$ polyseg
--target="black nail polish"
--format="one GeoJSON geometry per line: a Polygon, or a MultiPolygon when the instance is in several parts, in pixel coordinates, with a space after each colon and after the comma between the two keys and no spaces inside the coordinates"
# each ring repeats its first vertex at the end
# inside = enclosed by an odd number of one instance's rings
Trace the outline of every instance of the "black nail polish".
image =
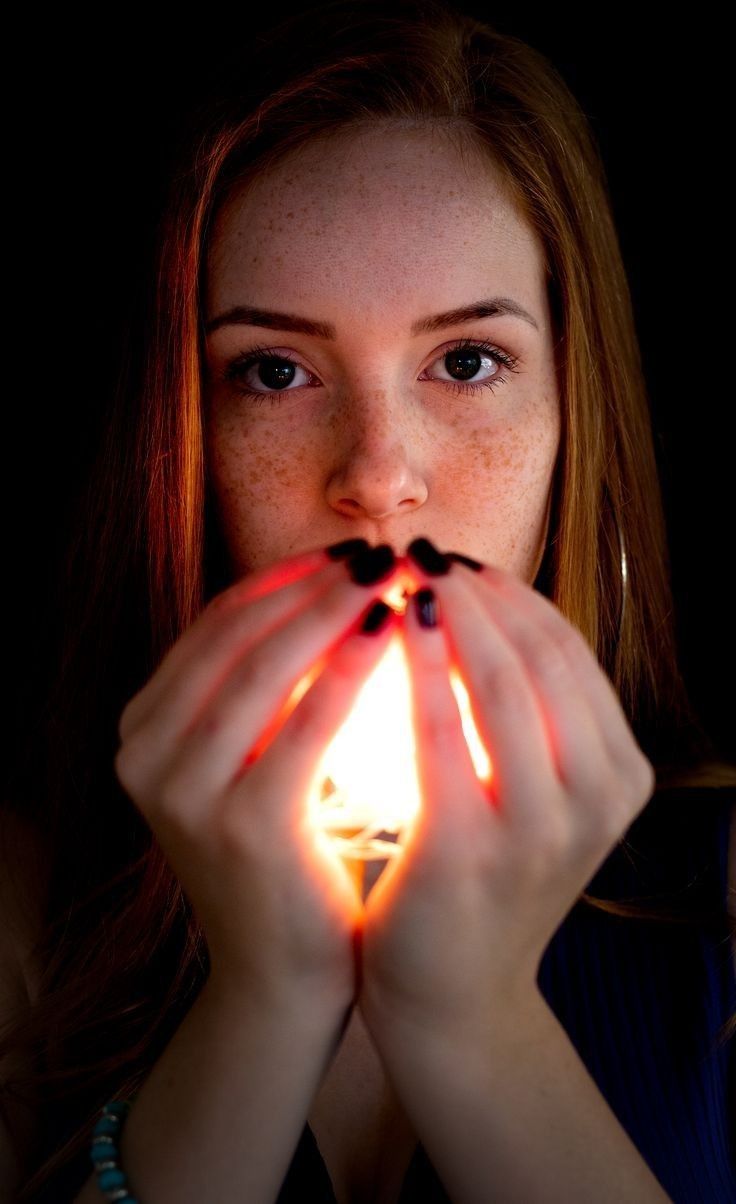
{"type": "Polygon", "coordinates": [[[483,564],[465,555],[455,552],[450,551],[445,554],[449,559],[461,563],[474,571],[479,572],[483,569],[483,564]]]}
{"type": "Polygon", "coordinates": [[[416,591],[413,596],[416,616],[420,625],[425,628],[436,628],[440,623],[439,603],[435,593],[431,588],[423,588],[416,591]]]}
{"type": "Polygon", "coordinates": [[[392,612],[392,608],[379,599],[373,603],[364,616],[360,627],[360,631],[367,634],[373,634],[378,632],[384,628],[392,612]]]}
{"type": "Polygon", "coordinates": [[[326,547],[325,552],[331,559],[336,561],[354,554],[369,547],[368,541],[361,538],[354,538],[345,540],[326,547]]]}
{"type": "Polygon", "coordinates": [[[354,554],[345,562],[348,572],[353,582],[357,584],[372,585],[388,577],[395,567],[396,561],[395,555],[390,545],[382,544],[375,547],[369,547],[354,554]]]}
{"type": "Polygon", "coordinates": [[[450,571],[451,561],[432,544],[427,538],[419,537],[411,542],[407,549],[407,555],[413,559],[427,574],[435,576],[444,575],[450,571]]]}

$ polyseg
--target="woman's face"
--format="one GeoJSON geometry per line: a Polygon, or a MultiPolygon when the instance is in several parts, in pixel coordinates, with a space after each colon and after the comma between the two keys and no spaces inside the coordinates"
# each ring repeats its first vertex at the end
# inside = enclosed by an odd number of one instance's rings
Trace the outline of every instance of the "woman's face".
{"type": "Polygon", "coordinates": [[[209,470],[235,578],[287,556],[353,537],[391,544],[398,555],[418,536],[501,567],[532,583],[543,553],[548,501],[560,435],[560,411],[541,245],[503,192],[499,175],[485,157],[461,153],[444,130],[383,126],[304,147],[236,193],[219,214],[208,250],[206,295],[207,360],[206,401],[209,470]],[[457,311],[497,298],[524,310],[463,318],[457,311]],[[264,349],[278,359],[259,361],[264,349]]]}

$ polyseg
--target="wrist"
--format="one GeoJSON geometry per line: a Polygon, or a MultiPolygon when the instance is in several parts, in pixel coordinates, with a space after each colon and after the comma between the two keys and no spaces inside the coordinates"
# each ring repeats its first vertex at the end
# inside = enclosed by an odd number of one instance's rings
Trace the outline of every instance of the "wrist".
{"type": "Polygon", "coordinates": [[[220,1014],[229,1022],[241,1025],[257,1014],[270,1016],[279,1023],[288,1023],[291,1031],[313,1032],[332,1028],[337,1024],[343,1023],[352,1009],[352,1001],[342,993],[325,989],[310,989],[288,984],[273,984],[212,969],[199,996],[203,1006],[220,1014]]]}
{"type": "Polygon", "coordinates": [[[359,1002],[364,1021],[378,1049],[387,1056],[395,1051],[400,1055],[413,1049],[452,1049],[457,1056],[477,1056],[478,1050],[508,1049],[516,1040],[526,1041],[530,1033],[538,1031],[544,1014],[550,1009],[536,984],[492,999],[474,997],[462,1011],[454,1010],[448,1014],[423,1007],[411,1007],[380,994],[362,990],[359,1002]]]}

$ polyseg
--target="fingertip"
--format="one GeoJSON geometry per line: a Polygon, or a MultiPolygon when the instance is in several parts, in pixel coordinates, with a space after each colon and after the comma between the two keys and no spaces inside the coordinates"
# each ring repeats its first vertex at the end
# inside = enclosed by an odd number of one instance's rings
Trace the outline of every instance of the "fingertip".
{"type": "Polygon", "coordinates": [[[415,592],[409,597],[405,613],[402,618],[402,634],[413,677],[420,681],[429,673],[439,670],[443,671],[448,662],[448,647],[437,592],[429,586],[415,592]],[[435,626],[425,626],[423,622],[434,617],[438,620],[435,626]]]}
{"type": "Polygon", "coordinates": [[[454,562],[464,566],[476,573],[482,572],[485,567],[484,563],[458,552],[451,551],[444,554],[448,557],[447,558],[454,562]]]}
{"type": "Polygon", "coordinates": [[[358,631],[365,635],[376,636],[393,623],[395,624],[396,614],[392,607],[380,598],[373,601],[367,608],[359,622],[358,631]]]}
{"type": "Polygon", "coordinates": [[[442,625],[442,610],[437,592],[430,586],[423,586],[411,596],[407,609],[411,611],[411,617],[416,628],[422,632],[438,631],[442,625]]]}
{"type": "Polygon", "coordinates": [[[324,547],[321,551],[328,561],[332,562],[346,559],[359,552],[367,550],[369,547],[368,541],[363,538],[354,538],[340,541],[336,543],[324,547]]]}

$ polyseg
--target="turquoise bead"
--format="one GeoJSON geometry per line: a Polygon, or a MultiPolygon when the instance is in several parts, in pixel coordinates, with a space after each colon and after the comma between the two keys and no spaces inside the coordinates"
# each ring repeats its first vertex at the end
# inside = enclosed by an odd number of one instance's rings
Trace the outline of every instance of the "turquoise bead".
{"type": "Polygon", "coordinates": [[[126,1116],[130,1109],[130,1105],[128,1101],[110,1101],[104,1108],[105,1113],[120,1116],[126,1116]]]}
{"type": "Polygon", "coordinates": [[[97,1181],[98,1185],[102,1191],[115,1187],[125,1186],[127,1178],[124,1172],[118,1169],[109,1169],[111,1170],[101,1171],[97,1177],[97,1181]]]}
{"type": "Polygon", "coordinates": [[[90,1156],[93,1161],[105,1161],[114,1160],[117,1156],[117,1150],[115,1146],[108,1143],[98,1142],[92,1144],[90,1151],[90,1156]]]}
{"type": "Polygon", "coordinates": [[[121,1129],[121,1123],[119,1118],[115,1117],[106,1117],[102,1116],[96,1123],[92,1131],[94,1136],[101,1135],[117,1135],[121,1129]]]}

